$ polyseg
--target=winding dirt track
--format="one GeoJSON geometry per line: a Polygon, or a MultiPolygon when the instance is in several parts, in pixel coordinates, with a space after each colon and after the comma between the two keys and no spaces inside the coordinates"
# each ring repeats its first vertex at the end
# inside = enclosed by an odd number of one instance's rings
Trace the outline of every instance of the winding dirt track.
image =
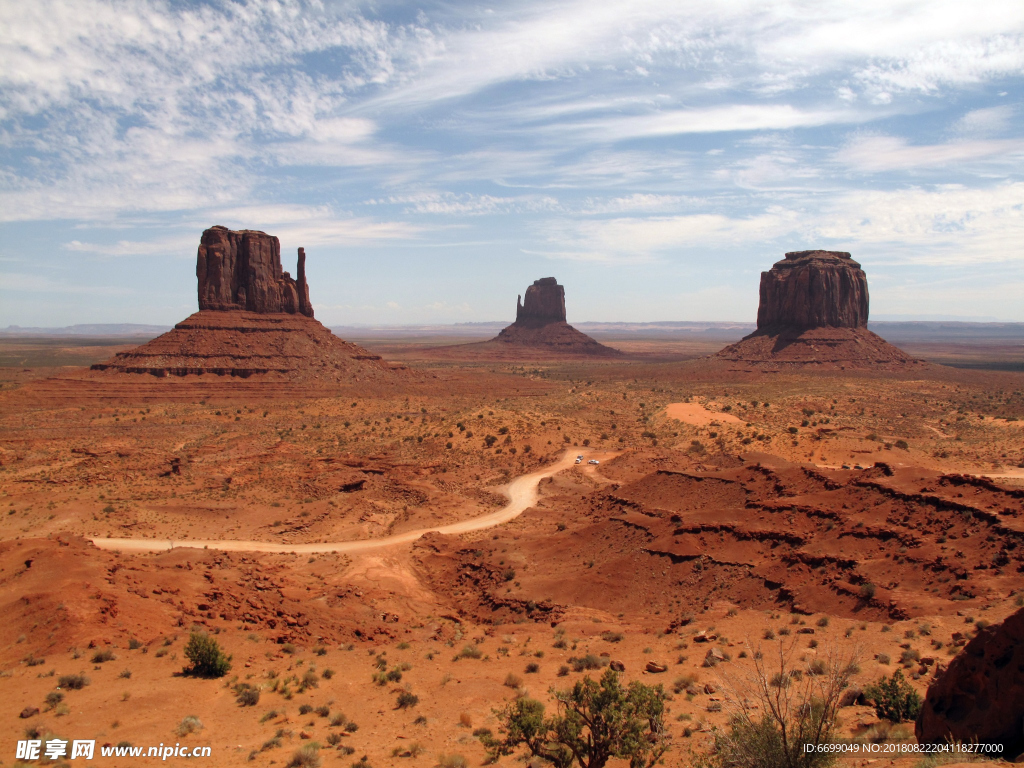
{"type": "Polygon", "coordinates": [[[380,538],[349,541],[300,544],[281,544],[270,542],[231,540],[179,540],[116,538],[91,538],[92,544],[102,549],[135,552],[167,551],[176,548],[185,547],[229,551],[243,551],[277,553],[356,553],[414,541],[427,533],[458,534],[484,529],[510,521],[535,504],[538,498],[538,488],[540,481],[574,465],[576,449],[567,450],[559,461],[545,468],[516,478],[503,490],[510,502],[496,511],[474,518],[441,526],[415,530],[380,538]]]}

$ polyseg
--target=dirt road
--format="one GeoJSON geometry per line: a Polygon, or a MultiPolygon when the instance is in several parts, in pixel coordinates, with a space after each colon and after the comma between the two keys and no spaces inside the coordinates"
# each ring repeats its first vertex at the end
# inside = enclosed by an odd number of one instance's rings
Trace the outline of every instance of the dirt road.
{"type": "Polygon", "coordinates": [[[502,524],[515,518],[537,501],[539,482],[573,465],[578,448],[566,451],[559,461],[543,469],[516,478],[502,491],[509,497],[509,503],[494,512],[466,520],[441,526],[410,531],[388,537],[331,543],[281,544],[271,542],[228,540],[193,540],[181,541],[154,539],[100,538],[90,539],[97,548],[130,552],[165,551],[179,547],[201,548],[228,551],[249,551],[279,553],[356,553],[414,541],[427,533],[458,534],[479,530],[502,524]]]}

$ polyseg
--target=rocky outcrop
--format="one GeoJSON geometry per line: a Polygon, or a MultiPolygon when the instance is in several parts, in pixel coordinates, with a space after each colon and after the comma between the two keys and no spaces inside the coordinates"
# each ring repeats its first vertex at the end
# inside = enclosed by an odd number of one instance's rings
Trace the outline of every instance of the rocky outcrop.
{"type": "Polygon", "coordinates": [[[918,743],[943,743],[950,739],[963,743],[1003,744],[1003,752],[997,756],[1009,760],[1024,752],[1024,608],[1013,614],[1000,624],[982,629],[952,661],[946,671],[931,684],[915,726],[918,743]]]}
{"type": "Polygon", "coordinates": [[[545,277],[537,280],[527,288],[525,295],[517,298],[516,321],[502,330],[491,342],[500,342],[510,348],[530,348],[534,350],[572,355],[616,356],[622,354],[617,350],[603,345],[568,324],[566,318],[564,287],[558,284],[554,277],[545,277]]]}
{"type": "Polygon", "coordinates": [[[566,322],[564,287],[558,284],[554,277],[545,277],[537,280],[527,288],[524,302],[521,296],[517,298],[516,324],[525,325],[542,325],[554,322],[566,322]]]}
{"type": "Polygon", "coordinates": [[[303,247],[298,249],[297,280],[282,269],[279,239],[263,232],[252,230],[233,231],[221,226],[215,226],[203,232],[197,255],[198,300],[200,310],[228,311],[241,310],[263,314],[286,313],[313,317],[305,273],[305,255],[303,247]]]}
{"type": "Polygon", "coordinates": [[[817,250],[786,253],[785,258],[761,275],[756,332],[721,350],[715,357],[761,368],[772,368],[813,365],[818,367],[840,369],[865,367],[900,368],[921,363],[867,329],[869,301],[866,274],[849,253],[817,250]]]}
{"type": "Polygon", "coordinates": [[[759,330],[770,328],[791,328],[806,329],[826,327],[867,328],[869,299],[866,275],[849,253],[818,250],[785,253],[785,259],[774,264],[770,271],[762,273],[757,324],[759,330]]]}
{"type": "Polygon", "coordinates": [[[383,381],[392,378],[395,372],[388,363],[361,347],[338,338],[313,317],[305,271],[305,249],[298,248],[297,280],[281,269],[279,238],[254,230],[232,231],[216,225],[203,233],[197,257],[198,299],[200,310],[178,324],[172,330],[135,349],[117,353],[111,360],[91,366],[96,371],[118,374],[147,374],[158,378],[204,376],[268,379],[324,385],[383,381]]]}

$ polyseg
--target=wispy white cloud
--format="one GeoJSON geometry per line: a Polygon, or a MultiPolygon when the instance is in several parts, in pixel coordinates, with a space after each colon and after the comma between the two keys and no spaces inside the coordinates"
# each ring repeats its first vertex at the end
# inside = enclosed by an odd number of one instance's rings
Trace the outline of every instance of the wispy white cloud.
{"type": "Polygon", "coordinates": [[[903,137],[883,136],[862,136],[853,140],[836,154],[837,160],[855,170],[866,172],[872,172],[952,165],[967,162],[988,159],[997,161],[1008,171],[1007,162],[1024,160],[1024,138],[981,140],[965,140],[933,145],[912,145],[903,137]]]}

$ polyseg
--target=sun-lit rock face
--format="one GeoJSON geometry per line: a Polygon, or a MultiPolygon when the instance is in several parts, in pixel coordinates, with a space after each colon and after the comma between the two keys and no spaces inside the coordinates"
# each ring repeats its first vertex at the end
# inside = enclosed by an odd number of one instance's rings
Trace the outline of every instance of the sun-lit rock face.
{"type": "Polygon", "coordinates": [[[215,226],[203,232],[197,256],[198,300],[200,310],[245,310],[262,314],[287,313],[313,317],[305,274],[305,255],[303,247],[298,249],[297,280],[282,269],[279,239],[263,232],[251,230],[233,231],[221,226],[215,226]]]}
{"type": "Polygon", "coordinates": [[[757,329],[776,328],[806,329],[830,327],[867,328],[869,298],[866,274],[849,253],[818,250],[785,253],[785,259],[774,264],[770,271],[761,273],[760,300],[757,321],[757,329]]]}

